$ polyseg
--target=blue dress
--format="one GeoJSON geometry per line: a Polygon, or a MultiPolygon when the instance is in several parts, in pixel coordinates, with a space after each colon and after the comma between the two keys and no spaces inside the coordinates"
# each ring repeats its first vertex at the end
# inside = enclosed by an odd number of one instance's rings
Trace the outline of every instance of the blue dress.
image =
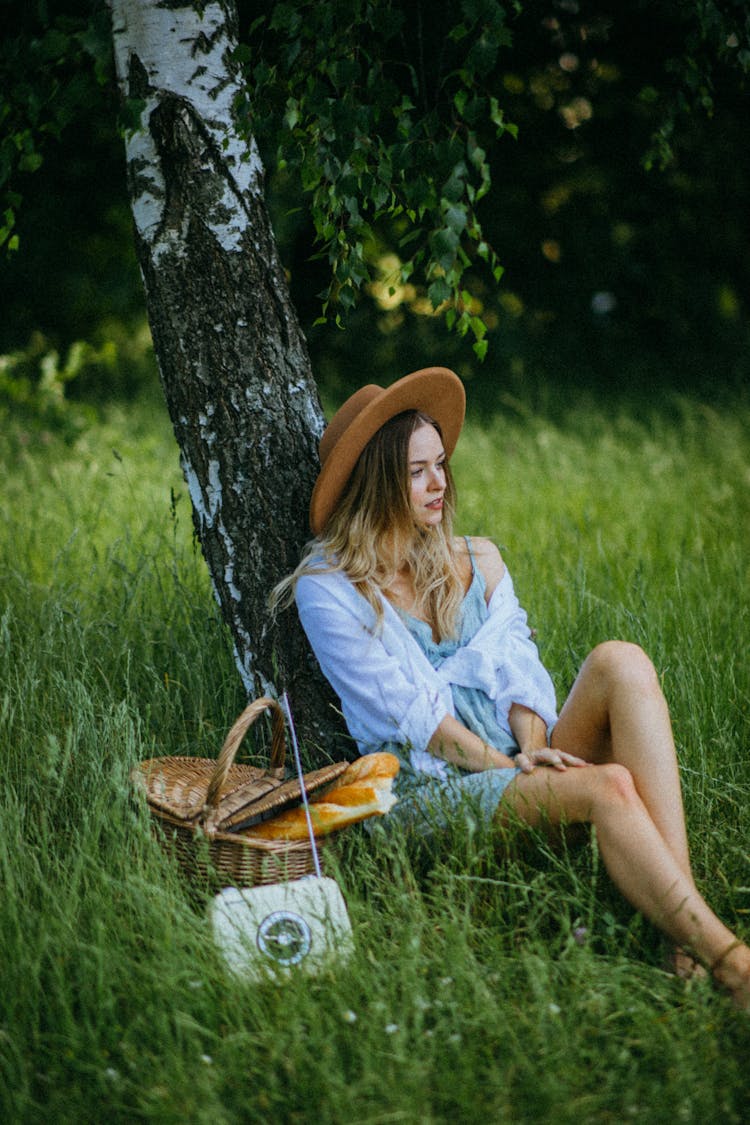
{"type": "MultiPolygon", "coordinates": [[[[381,748],[396,754],[402,765],[394,787],[399,800],[387,820],[429,823],[439,828],[461,809],[476,811],[484,821],[492,818],[506,788],[521,770],[517,766],[471,773],[449,764],[446,780],[415,772],[404,746],[388,743],[381,748]]],[[[433,667],[437,668],[472,638],[487,617],[485,580],[476,563],[471,543],[467,536],[467,544],[472,566],[472,581],[461,605],[457,637],[435,642],[430,624],[401,610],[397,610],[401,619],[433,667]]],[[[507,754],[516,753],[519,748],[514,738],[498,724],[494,702],[482,690],[451,684],[451,690],[456,716],[462,723],[495,749],[507,754]]]]}

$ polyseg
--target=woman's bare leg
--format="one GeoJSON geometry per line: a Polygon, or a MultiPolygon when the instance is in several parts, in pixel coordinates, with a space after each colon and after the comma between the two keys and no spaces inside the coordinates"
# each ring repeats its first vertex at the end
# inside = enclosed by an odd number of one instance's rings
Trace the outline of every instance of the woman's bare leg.
{"type": "Polygon", "coordinates": [[[668,709],[653,664],[638,646],[624,642],[607,642],[596,647],[585,661],[562,710],[552,738],[553,745],[596,763],[617,763],[627,767],[652,820],[684,874],[692,883],[692,877],[677,761],[668,709]]]}
{"type": "MultiPolygon", "coordinates": [[[[564,750],[576,746],[578,755],[596,763],[614,762],[626,766],[632,774],[636,787],[654,822],[685,875],[693,882],[677,762],[668,709],[653,664],[638,646],[622,642],[607,642],[598,646],[585,661],[562,711],[553,736],[554,744],[564,750]]],[[[705,975],[692,956],[677,944],[669,957],[672,969],[684,977],[705,975]]]]}
{"type": "Polygon", "coordinates": [[[519,774],[505,792],[498,811],[503,820],[514,814],[532,826],[543,824],[591,823],[595,826],[601,855],[613,882],[633,906],[647,916],[677,944],[690,946],[709,967],[722,959],[715,976],[730,989],[737,1005],[750,1010],[750,949],[738,940],[710,909],[656,827],[629,771],[616,763],[560,772],[548,767],[539,767],[529,774],[519,774]]]}

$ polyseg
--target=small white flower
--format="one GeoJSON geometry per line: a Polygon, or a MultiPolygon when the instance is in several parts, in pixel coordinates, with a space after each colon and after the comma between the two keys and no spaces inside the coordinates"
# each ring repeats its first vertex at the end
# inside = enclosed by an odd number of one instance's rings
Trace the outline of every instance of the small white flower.
{"type": "Polygon", "coordinates": [[[342,1017],[346,1023],[354,1024],[357,1020],[357,1015],[353,1010],[349,1009],[342,1013],[342,1017]]]}
{"type": "Polygon", "coordinates": [[[390,1023],[385,1026],[385,1030],[386,1034],[391,1035],[396,1033],[400,1030],[398,1024],[390,1023]]]}
{"type": "Polygon", "coordinates": [[[548,1009],[551,1014],[556,1016],[561,1013],[561,1007],[555,1003],[550,1003],[548,1009]]]}
{"type": "Polygon", "coordinates": [[[441,978],[439,982],[441,986],[446,987],[450,986],[453,982],[453,978],[449,976],[441,978]]]}
{"type": "Polygon", "coordinates": [[[115,1068],[111,1067],[107,1067],[104,1072],[106,1078],[111,1081],[116,1081],[119,1077],[119,1072],[115,1068]]]}
{"type": "Polygon", "coordinates": [[[207,1065],[211,1065],[213,1062],[212,1056],[203,1053],[200,1057],[202,1062],[207,1065]]]}

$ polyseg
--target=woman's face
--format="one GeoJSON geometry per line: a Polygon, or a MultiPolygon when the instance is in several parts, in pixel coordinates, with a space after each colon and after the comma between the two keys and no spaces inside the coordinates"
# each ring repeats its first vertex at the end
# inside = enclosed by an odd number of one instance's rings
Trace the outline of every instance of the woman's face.
{"type": "Polygon", "coordinates": [[[442,522],[443,499],[446,487],[445,461],[446,457],[441,439],[436,429],[431,425],[425,423],[414,431],[409,441],[408,454],[410,481],[410,495],[413,512],[417,523],[423,526],[437,526],[442,522]]]}

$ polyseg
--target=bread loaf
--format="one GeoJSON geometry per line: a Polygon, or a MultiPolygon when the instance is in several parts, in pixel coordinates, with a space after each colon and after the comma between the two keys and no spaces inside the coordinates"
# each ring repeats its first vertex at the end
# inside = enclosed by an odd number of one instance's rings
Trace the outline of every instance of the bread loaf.
{"type": "MultiPolygon", "coordinates": [[[[328,791],[316,795],[310,802],[310,815],[315,835],[320,836],[376,815],[385,815],[398,800],[392,792],[393,780],[399,769],[399,759],[393,754],[382,752],[364,756],[349,766],[328,791]]],[[[304,808],[300,806],[283,812],[243,833],[251,838],[297,840],[308,838],[308,827],[304,808]]]]}
{"type": "Polygon", "coordinates": [[[336,779],[335,787],[346,786],[355,781],[377,778],[393,778],[398,774],[400,767],[399,759],[394,754],[386,752],[378,752],[363,755],[358,759],[348,765],[345,771],[336,779]]]}

